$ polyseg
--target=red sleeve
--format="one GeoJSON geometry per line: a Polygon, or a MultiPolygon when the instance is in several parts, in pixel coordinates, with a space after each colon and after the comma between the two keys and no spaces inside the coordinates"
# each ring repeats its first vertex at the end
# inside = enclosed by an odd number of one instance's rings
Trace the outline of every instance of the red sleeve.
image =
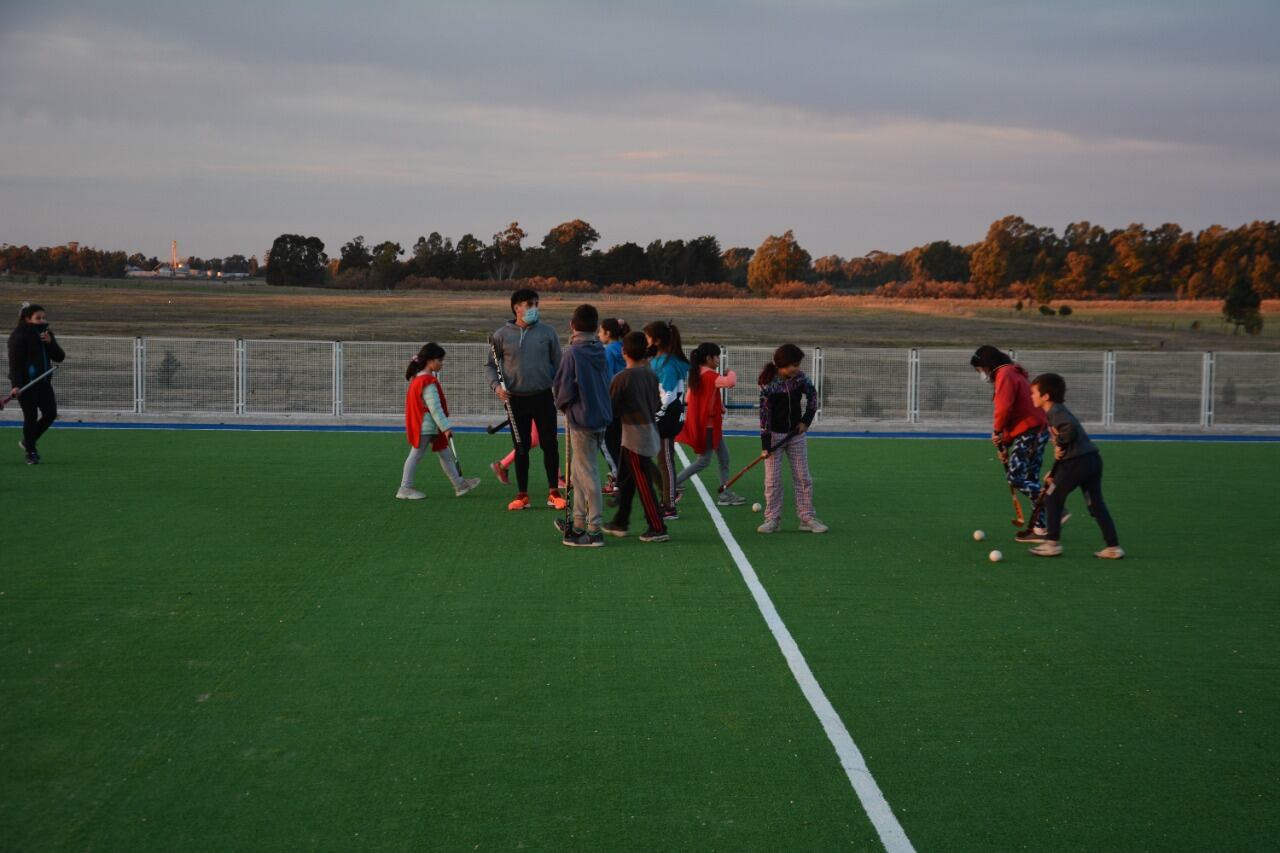
{"type": "Polygon", "coordinates": [[[1017,383],[1005,375],[1007,367],[996,373],[995,382],[993,432],[1003,434],[1010,424],[1013,409],[1016,402],[1016,391],[1017,383]]]}

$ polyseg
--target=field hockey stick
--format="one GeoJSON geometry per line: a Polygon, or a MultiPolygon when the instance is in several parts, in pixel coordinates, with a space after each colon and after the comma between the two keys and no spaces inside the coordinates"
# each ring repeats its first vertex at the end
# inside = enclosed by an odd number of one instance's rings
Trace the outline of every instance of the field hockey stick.
{"type": "Polygon", "coordinates": [[[770,453],[775,452],[780,449],[799,434],[796,430],[791,430],[784,438],[769,451],[764,451],[741,470],[718,488],[718,492],[722,493],[729,489],[734,483],[760,462],[767,458],[770,453]]]}
{"type": "Polygon", "coordinates": [[[55,364],[43,373],[33,379],[25,385],[13,392],[0,399],[0,411],[10,401],[16,399],[24,392],[51,375],[60,367],[55,364]]]}
{"type": "Polygon", "coordinates": [[[612,476],[616,479],[618,475],[618,469],[616,463],[611,454],[608,448],[605,437],[605,432],[597,433],[601,451],[608,466],[612,476]]]}
{"type": "Polygon", "coordinates": [[[460,477],[462,477],[463,473],[452,432],[451,430],[448,441],[448,445],[453,454],[455,466],[460,477]]]}
{"type": "MultiPolygon", "coordinates": [[[[507,415],[507,423],[510,429],[513,445],[519,450],[523,447],[509,399],[502,402],[507,415]]],[[[505,393],[507,389],[501,363],[496,351],[495,339],[491,334],[489,341],[491,352],[500,389],[505,393]]],[[[491,434],[497,430],[490,430],[491,434]]]]}
{"type": "Polygon", "coordinates": [[[1033,506],[1028,523],[1022,533],[1033,532],[1035,519],[1040,515],[1047,497],[1056,489],[1056,474],[1058,467],[1058,461],[1055,461],[1046,479],[1046,483],[1039,492],[1033,506]]]}
{"type": "Polygon", "coordinates": [[[499,431],[509,426],[509,422],[504,420],[486,427],[486,432],[490,435],[495,434],[499,431]]]}

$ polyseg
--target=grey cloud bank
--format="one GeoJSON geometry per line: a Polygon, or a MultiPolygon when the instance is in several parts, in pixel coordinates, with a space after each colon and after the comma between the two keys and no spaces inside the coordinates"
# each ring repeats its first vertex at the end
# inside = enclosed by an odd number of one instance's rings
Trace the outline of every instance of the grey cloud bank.
{"type": "Polygon", "coordinates": [[[1274,217],[1280,182],[1280,63],[1270,41],[1280,22],[1275,4],[1233,3],[1212,10],[1192,4],[781,4],[611,5],[590,3],[385,5],[366,11],[343,4],[95,5],[56,2],[0,6],[0,240],[46,244],[70,240],[159,253],[173,237],[197,255],[259,252],[281,231],[318,234],[332,251],[356,233],[408,243],[426,231],[487,236],[518,219],[535,240],[555,223],[578,216],[595,224],[605,243],[716,234],[724,245],[754,245],[790,227],[813,254],[895,251],[932,239],[979,240],[992,219],[1010,212],[1056,228],[1079,218],[1112,225],[1174,221],[1191,228],[1274,217]]]}

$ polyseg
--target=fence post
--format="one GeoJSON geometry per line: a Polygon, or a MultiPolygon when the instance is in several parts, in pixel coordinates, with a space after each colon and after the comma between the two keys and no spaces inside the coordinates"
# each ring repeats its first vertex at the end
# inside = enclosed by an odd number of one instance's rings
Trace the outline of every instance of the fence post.
{"type": "Polygon", "coordinates": [[[815,422],[820,420],[822,415],[823,407],[824,362],[823,352],[822,347],[814,347],[815,386],[817,401],[817,409],[815,413],[815,422]]]}
{"type": "Polygon", "coordinates": [[[145,340],[140,337],[135,337],[133,355],[134,413],[141,414],[145,412],[146,405],[145,394],[146,364],[146,351],[145,340]]]}
{"type": "Polygon", "coordinates": [[[1106,351],[1104,355],[1103,372],[1103,383],[1102,418],[1104,426],[1113,426],[1115,419],[1114,407],[1116,384],[1116,355],[1114,351],[1106,351]]]}
{"type": "Polygon", "coordinates": [[[1216,359],[1213,351],[1203,353],[1201,404],[1201,411],[1200,424],[1202,428],[1212,427],[1214,423],[1214,390],[1216,359]]]}
{"type": "Polygon", "coordinates": [[[919,387],[920,357],[918,349],[913,348],[908,351],[907,421],[911,424],[916,424],[920,422],[918,385],[919,387]]]}
{"type": "Polygon", "coordinates": [[[343,345],[341,341],[334,341],[332,354],[333,362],[332,368],[333,386],[333,416],[341,416],[343,412],[343,345]]]}
{"type": "Polygon", "coordinates": [[[247,407],[247,348],[244,339],[237,339],[235,343],[234,377],[233,381],[234,393],[233,409],[236,415],[245,415],[247,407]]]}

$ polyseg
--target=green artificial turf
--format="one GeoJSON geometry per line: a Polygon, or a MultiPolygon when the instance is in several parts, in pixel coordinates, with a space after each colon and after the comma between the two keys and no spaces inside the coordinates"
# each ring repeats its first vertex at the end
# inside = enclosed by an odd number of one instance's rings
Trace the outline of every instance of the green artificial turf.
{"type": "MultiPolygon", "coordinates": [[[[456,500],[432,461],[419,468],[427,501],[392,501],[405,445],[396,435],[56,430],[41,443],[46,463],[28,469],[15,448],[0,482],[0,508],[11,523],[0,591],[0,848],[26,850],[320,849],[877,850],[877,837],[695,493],[687,496],[669,544],[610,539],[600,551],[561,548],[548,510],[505,513],[509,491],[489,477],[478,491],[456,500]]],[[[1058,560],[1036,560],[1012,542],[1008,498],[988,445],[976,441],[812,441],[818,512],[833,528],[825,537],[789,531],[766,539],[745,507],[724,513],[917,849],[1270,849],[1277,834],[1277,563],[1258,515],[1271,500],[1280,446],[1104,443],[1109,498],[1129,560],[1105,564],[1088,556],[1101,542],[1077,496],[1058,560]],[[986,562],[997,545],[1006,562],[986,562]]],[[[462,435],[459,446],[471,474],[502,449],[501,438],[462,435]]],[[[734,439],[735,462],[746,462],[755,446],[734,439]]],[[[742,493],[759,496],[758,469],[742,493]]]]}

